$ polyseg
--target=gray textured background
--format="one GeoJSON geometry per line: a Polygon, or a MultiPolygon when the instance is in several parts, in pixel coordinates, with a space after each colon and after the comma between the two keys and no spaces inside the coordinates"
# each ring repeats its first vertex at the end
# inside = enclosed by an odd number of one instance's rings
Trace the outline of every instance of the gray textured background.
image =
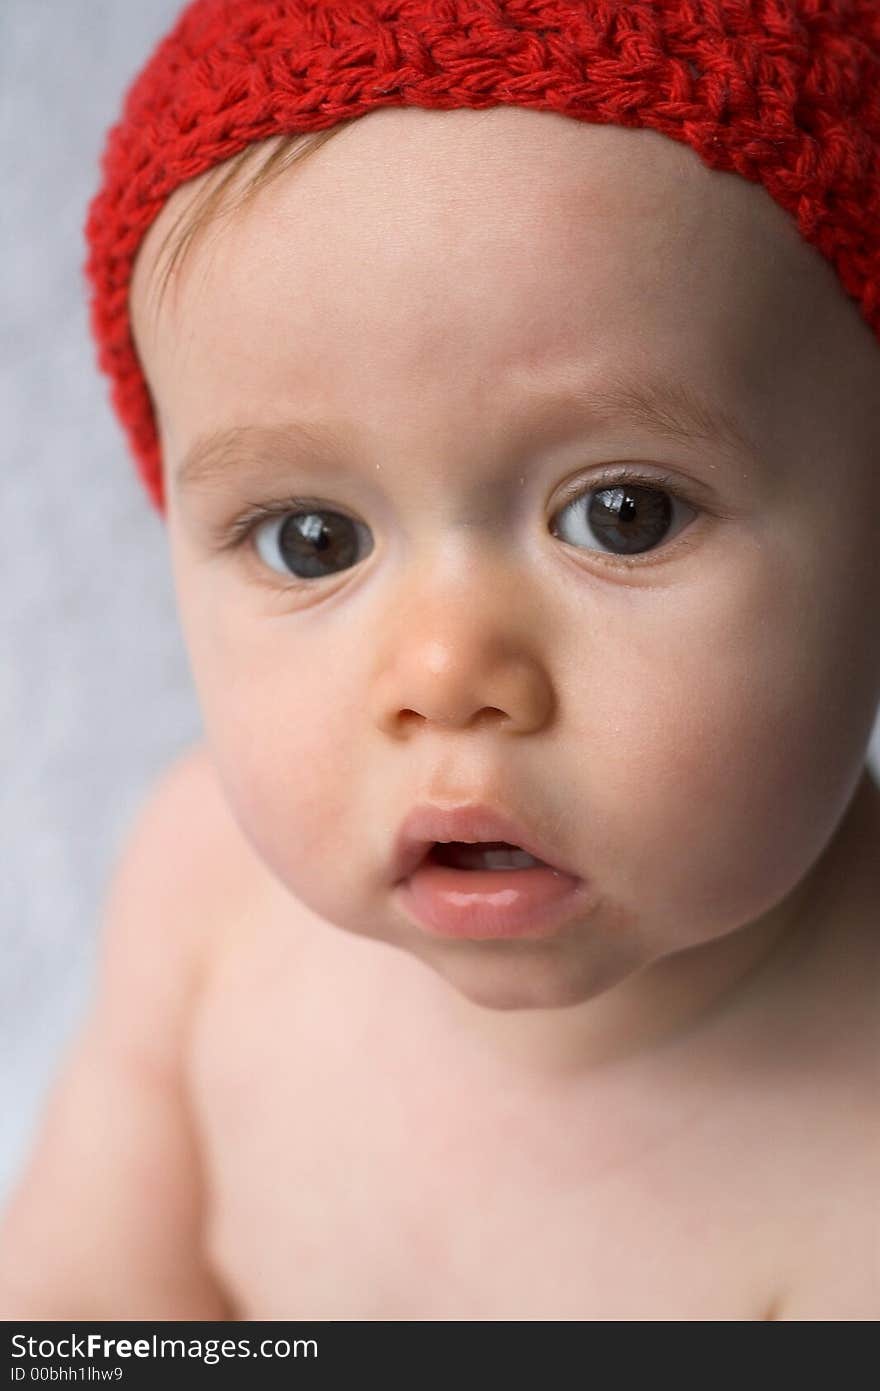
{"type": "MultiPolygon", "coordinates": [[[[97,368],[88,329],[82,228],[88,201],[97,186],[99,155],[107,127],[116,120],[123,92],[179,11],[177,0],[0,0],[0,167],[3,196],[0,217],[0,431],[3,540],[0,550],[0,845],[0,1203],[21,1163],[62,1049],[80,1015],[93,969],[96,929],[108,872],[146,787],[169,761],[200,734],[200,723],[177,624],[162,525],[141,490],[97,368]]],[[[880,768],[880,727],[872,743],[872,762],[880,768]]]]}
{"type": "Polygon", "coordinates": [[[66,1038],[78,1019],[93,966],[97,924],[105,881],[130,819],[150,782],[179,751],[199,736],[200,724],[177,623],[163,527],[142,493],[95,360],[88,328],[83,227],[87,205],[99,182],[99,153],[127,86],[179,10],[178,0],[0,0],[0,356],[0,513],[4,522],[0,557],[0,859],[0,1200],[17,1170],[66,1038]]]}

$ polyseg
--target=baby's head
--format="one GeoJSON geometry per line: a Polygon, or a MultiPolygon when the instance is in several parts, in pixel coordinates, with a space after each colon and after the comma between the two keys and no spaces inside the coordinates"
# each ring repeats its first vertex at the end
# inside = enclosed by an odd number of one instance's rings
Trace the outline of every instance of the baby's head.
{"type": "Polygon", "coordinates": [[[861,305],[761,183],[710,168],[684,140],[504,103],[485,110],[391,107],[359,115],[234,208],[248,164],[221,193],[220,211],[165,280],[182,223],[229,168],[219,164],[170,195],[141,243],[131,286],[132,331],[156,415],[165,513],[183,627],[211,750],[237,822],[275,878],[331,924],[412,952],[471,1001],[501,1009],[577,1004],[682,949],[718,942],[751,924],[769,936],[787,926],[796,896],[836,829],[860,780],[880,694],[880,641],[873,618],[880,595],[880,348],[866,309],[880,322],[877,288],[861,305]],[[489,803],[515,817],[588,885],[577,914],[545,937],[491,940],[435,935],[410,916],[393,868],[396,837],[406,812],[419,803],[489,803]]]}

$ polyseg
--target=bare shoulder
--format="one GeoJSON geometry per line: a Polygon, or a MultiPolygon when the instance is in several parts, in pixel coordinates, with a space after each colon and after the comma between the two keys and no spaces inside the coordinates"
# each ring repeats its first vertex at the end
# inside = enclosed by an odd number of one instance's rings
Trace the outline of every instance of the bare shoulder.
{"type": "Polygon", "coordinates": [[[0,1301],[7,1317],[62,1319],[95,1318],[217,1319],[230,1317],[233,1305],[204,1248],[203,1233],[210,1197],[203,1182],[200,1144],[186,1072],[194,1002],[230,915],[230,905],[247,892],[250,852],[235,830],[204,751],[195,748],[173,762],[148,790],[126,835],[105,895],[92,1000],[55,1082],[29,1161],[17,1184],[0,1233],[0,1301]]]}
{"type": "Polygon", "coordinates": [[[170,892],[182,887],[212,894],[221,902],[231,890],[242,889],[263,872],[256,856],[233,819],[207,746],[199,742],[178,755],[149,788],[133,828],[129,852],[136,857],[139,850],[154,860],[157,869],[163,860],[174,872],[174,882],[164,876],[170,892]]]}
{"type": "Polygon", "coordinates": [[[163,771],[148,790],[133,821],[115,865],[107,891],[102,956],[110,980],[147,983],[164,996],[165,1014],[181,1020],[238,916],[238,909],[264,887],[268,875],[233,819],[206,746],[200,743],[185,750],[163,771]]]}
{"type": "Polygon", "coordinates": [[[789,1292],[776,1316],[788,1320],[875,1320],[880,1318],[880,871],[880,818],[872,814],[840,873],[846,887],[838,913],[832,914],[808,964],[790,1028],[776,1033],[778,1075],[788,1083],[782,1099],[788,1118],[788,1187],[797,1215],[789,1292]]]}

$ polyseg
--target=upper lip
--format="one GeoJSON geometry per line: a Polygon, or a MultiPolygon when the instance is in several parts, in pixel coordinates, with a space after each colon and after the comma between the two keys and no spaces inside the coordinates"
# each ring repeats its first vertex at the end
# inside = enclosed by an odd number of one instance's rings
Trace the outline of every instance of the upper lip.
{"type": "Polygon", "coordinates": [[[503,841],[520,847],[552,867],[579,878],[573,870],[565,869],[554,860],[555,849],[505,811],[483,803],[470,803],[451,807],[421,804],[413,808],[404,819],[395,841],[392,868],[394,882],[408,878],[422,861],[434,843],[457,841],[469,843],[503,841]]]}

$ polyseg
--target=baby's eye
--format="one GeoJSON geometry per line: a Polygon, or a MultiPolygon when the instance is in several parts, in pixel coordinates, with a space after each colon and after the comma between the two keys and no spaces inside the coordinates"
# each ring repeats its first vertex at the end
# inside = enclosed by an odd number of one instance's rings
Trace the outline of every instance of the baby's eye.
{"type": "Polygon", "coordinates": [[[611,484],[585,491],[557,512],[556,517],[570,519],[563,525],[553,524],[552,534],[571,544],[582,544],[589,536],[610,549],[610,554],[619,556],[637,554],[653,549],[668,538],[668,533],[673,527],[675,514],[680,508],[695,515],[695,509],[657,482],[649,479],[633,482],[619,479],[611,484]]]}
{"type": "MultiPolygon", "coordinates": [[[[590,538],[605,548],[597,553],[615,557],[637,555],[657,549],[672,531],[682,530],[681,512],[697,514],[671,484],[674,480],[636,474],[625,468],[601,480],[601,486],[585,488],[582,481],[568,486],[564,495],[571,499],[556,512],[550,533],[571,544],[586,546],[590,538]]],[[[321,579],[351,568],[374,549],[369,528],[337,510],[299,499],[290,500],[256,508],[233,524],[225,544],[235,545],[252,533],[256,550],[264,564],[275,573],[297,580],[321,579]]]]}
{"type": "MultiPolygon", "coordinates": [[[[322,578],[349,568],[360,559],[358,540],[359,532],[369,537],[368,528],[344,515],[327,508],[293,512],[286,511],[262,521],[254,527],[255,545],[261,558],[269,568],[281,574],[302,579],[322,578]]],[[[364,555],[373,548],[371,543],[364,555]]]]}

